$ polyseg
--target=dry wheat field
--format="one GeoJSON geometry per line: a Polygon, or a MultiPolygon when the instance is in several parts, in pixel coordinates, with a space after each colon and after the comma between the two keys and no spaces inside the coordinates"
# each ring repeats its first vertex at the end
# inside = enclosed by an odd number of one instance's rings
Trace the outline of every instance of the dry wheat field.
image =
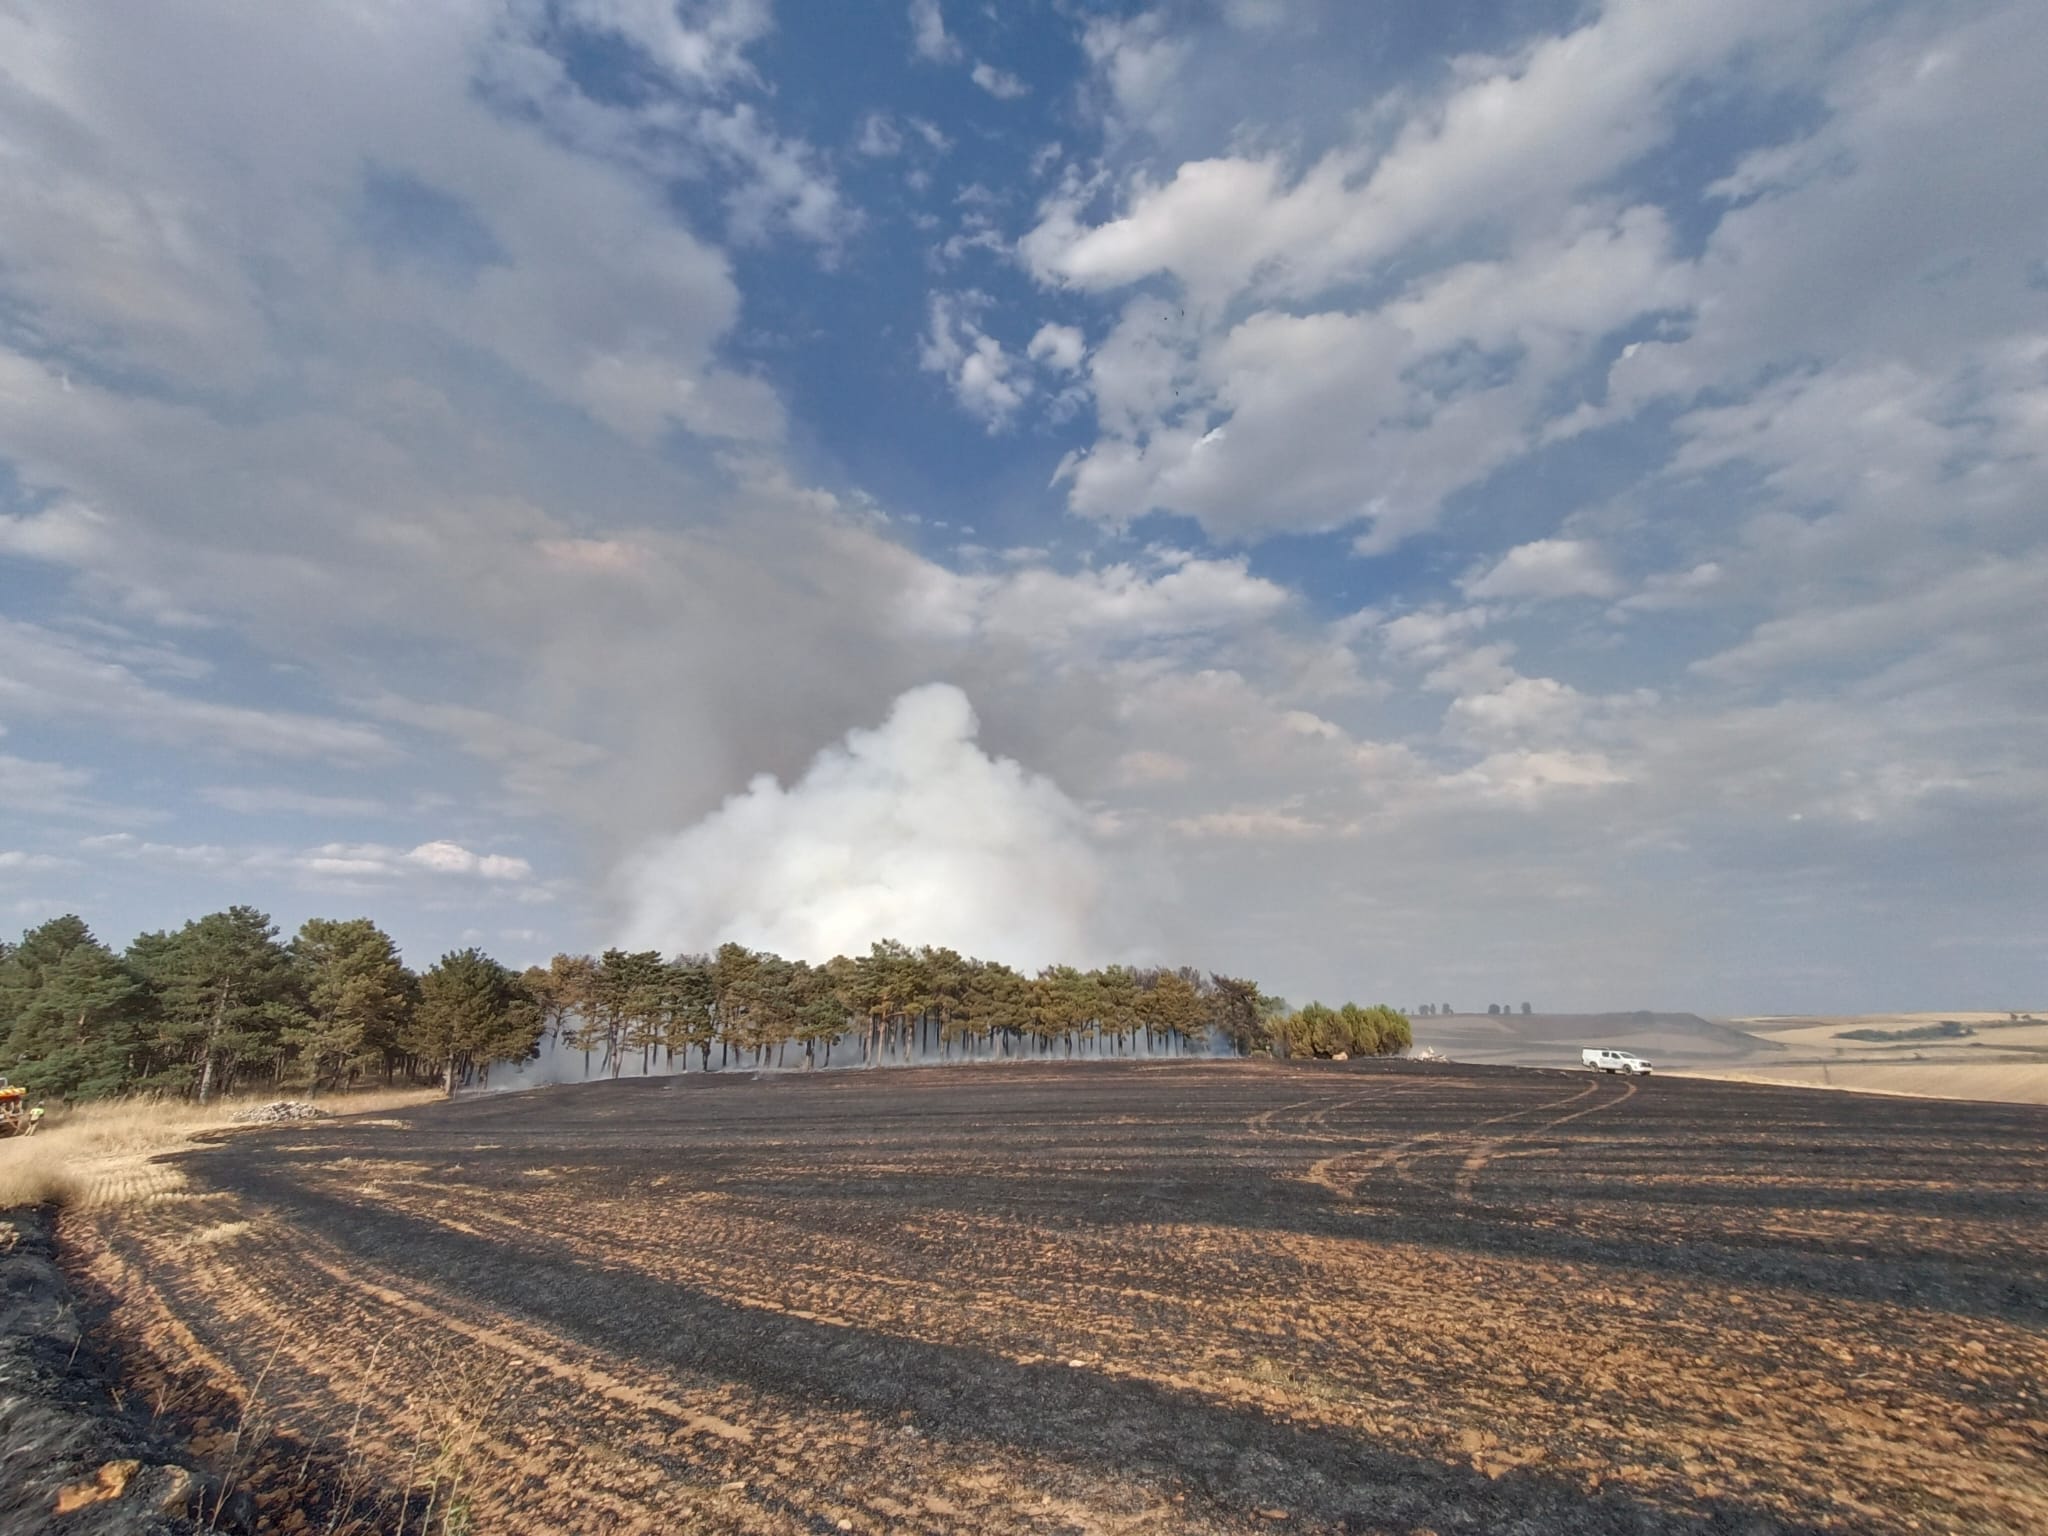
{"type": "Polygon", "coordinates": [[[679,1078],[508,1094],[238,1135],[173,1156],[145,1204],[67,1218],[68,1255],[122,1340],[132,1390],[185,1425],[200,1452],[244,1478],[277,1531],[610,1532],[2037,1532],[2048,1518],[2048,1111],[1686,1081],[1397,1062],[1309,1065],[1185,1062],[679,1078]]]}

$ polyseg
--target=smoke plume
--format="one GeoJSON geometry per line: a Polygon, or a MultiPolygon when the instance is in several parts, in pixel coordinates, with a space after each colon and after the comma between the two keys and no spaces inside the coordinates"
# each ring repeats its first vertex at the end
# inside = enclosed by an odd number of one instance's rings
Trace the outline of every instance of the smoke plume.
{"type": "Polygon", "coordinates": [[[950,684],[928,684],[898,696],[883,724],[824,750],[791,787],[764,773],[702,821],[627,861],[620,874],[628,906],[627,939],[634,947],[702,951],[728,940],[812,961],[862,952],[877,938],[950,946],[968,954],[1029,967],[1057,959],[1089,964],[1110,948],[1097,913],[1103,873],[1084,811],[1050,780],[980,748],[976,715],[965,693],[950,684]]]}

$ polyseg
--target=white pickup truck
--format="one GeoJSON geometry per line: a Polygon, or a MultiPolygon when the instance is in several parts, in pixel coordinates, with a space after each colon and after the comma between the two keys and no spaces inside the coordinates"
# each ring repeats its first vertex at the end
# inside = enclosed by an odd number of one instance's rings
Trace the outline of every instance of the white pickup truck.
{"type": "Polygon", "coordinates": [[[1648,1075],[1653,1071],[1652,1062],[1628,1052],[1602,1048],[1584,1048],[1581,1053],[1582,1064],[1589,1069],[1602,1072],[1648,1075]]]}

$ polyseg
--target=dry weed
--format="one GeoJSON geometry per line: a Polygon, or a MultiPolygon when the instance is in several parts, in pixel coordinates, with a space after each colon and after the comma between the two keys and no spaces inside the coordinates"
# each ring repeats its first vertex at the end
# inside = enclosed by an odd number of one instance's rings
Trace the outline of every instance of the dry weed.
{"type": "MultiPolygon", "coordinates": [[[[152,1160],[204,1133],[229,1129],[235,1112],[275,1099],[275,1093],[219,1100],[204,1107],[177,1099],[129,1098],[90,1104],[51,1117],[37,1134],[0,1140],[0,1208],[47,1203],[91,1207],[119,1205],[161,1197],[175,1190],[181,1179],[152,1160]]],[[[432,1101],[440,1095],[431,1088],[403,1088],[328,1095],[317,1102],[335,1114],[352,1114],[405,1108],[432,1101]]]]}

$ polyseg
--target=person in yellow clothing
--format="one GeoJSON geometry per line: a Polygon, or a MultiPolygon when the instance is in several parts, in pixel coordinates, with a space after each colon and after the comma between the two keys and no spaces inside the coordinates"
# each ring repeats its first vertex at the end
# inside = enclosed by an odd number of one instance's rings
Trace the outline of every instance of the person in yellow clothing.
{"type": "Polygon", "coordinates": [[[45,1115],[44,1105],[38,1104],[31,1108],[28,1114],[25,1135],[34,1135],[45,1115]]]}

